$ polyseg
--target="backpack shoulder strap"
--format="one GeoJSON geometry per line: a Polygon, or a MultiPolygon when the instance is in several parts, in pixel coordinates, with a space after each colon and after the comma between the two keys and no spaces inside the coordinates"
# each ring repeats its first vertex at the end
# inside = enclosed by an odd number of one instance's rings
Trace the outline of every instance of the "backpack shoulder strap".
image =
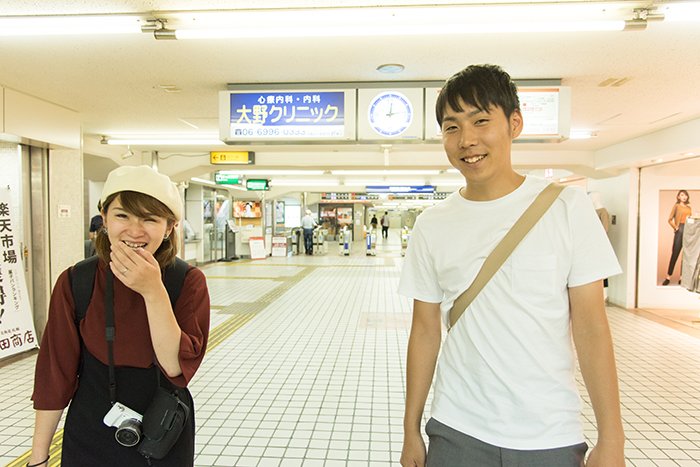
{"type": "Polygon", "coordinates": [[[84,318],[92,295],[98,260],[98,256],[92,256],[77,263],[70,269],[69,274],[73,299],[75,303],[75,318],[76,326],[84,318]]]}
{"type": "Polygon", "coordinates": [[[163,281],[169,296],[172,308],[174,309],[184,283],[185,277],[190,268],[189,264],[185,261],[176,257],[174,263],[166,268],[164,272],[163,281]]]}
{"type": "MultiPolygon", "coordinates": [[[[99,260],[97,256],[92,256],[76,264],[70,269],[69,276],[72,294],[75,305],[75,320],[76,326],[85,317],[92,295],[97,266],[99,260]]],[[[177,257],[175,261],[172,265],[165,269],[163,281],[171,301],[171,306],[174,308],[179,296],[186,275],[190,268],[188,263],[177,257]]]]}

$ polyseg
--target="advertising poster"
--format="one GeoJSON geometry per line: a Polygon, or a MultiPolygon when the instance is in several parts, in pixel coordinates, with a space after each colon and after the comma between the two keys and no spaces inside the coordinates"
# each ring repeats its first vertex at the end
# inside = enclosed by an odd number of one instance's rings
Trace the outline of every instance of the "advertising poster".
{"type": "Polygon", "coordinates": [[[657,286],[678,286],[681,279],[681,273],[683,252],[682,243],[685,218],[689,214],[697,215],[700,211],[700,190],[694,190],[681,188],[670,190],[659,190],[659,225],[658,237],[657,286]],[[676,229],[676,225],[681,227],[676,229]]]}
{"type": "Polygon", "coordinates": [[[353,208],[351,207],[337,207],[336,211],[337,213],[337,221],[340,226],[345,225],[352,224],[352,220],[353,208]]]}
{"type": "Polygon", "coordinates": [[[283,236],[272,236],[272,245],[271,256],[276,257],[283,257],[287,256],[287,238],[283,236]]]}
{"type": "Polygon", "coordinates": [[[264,237],[250,237],[249,242],[250,253],[251,259],[264,259],[268,256],[265,248],[264,237]]]}
{"type": "Polygon", "coordinates": [[[262,214],[261,203],[257,201],[234,201],[233,206],[233,214],[234,218],[261,218],[262,214]]]}
{"type": "Polygon", "coordinates": [[[38,347],[37,339],[30,307],[22,263],[20,246],[14,234],[15,227],[20,221],[13,217],[10,208],[11,203],[10,190],[6,188],[0,188],[0,359],[38,347]]]}

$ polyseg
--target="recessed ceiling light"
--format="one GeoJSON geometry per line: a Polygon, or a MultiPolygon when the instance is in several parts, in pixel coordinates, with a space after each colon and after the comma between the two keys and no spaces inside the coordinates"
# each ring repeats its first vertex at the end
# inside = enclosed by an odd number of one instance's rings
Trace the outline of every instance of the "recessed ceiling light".
{"type": "Polygon", "coordinates": [[[404,66],[400,64],[383,64],[377,67],[377,71],[384,73],[390,74],[393,73],[399,73],[404,70],[404,66]]]}
{"type": "Polygon", "coordinates": [[[662,158],[655,158],[657,159],[653,159],[652,158],[651,163],[657,164],[662,162],[665,160],[662,158]]]}

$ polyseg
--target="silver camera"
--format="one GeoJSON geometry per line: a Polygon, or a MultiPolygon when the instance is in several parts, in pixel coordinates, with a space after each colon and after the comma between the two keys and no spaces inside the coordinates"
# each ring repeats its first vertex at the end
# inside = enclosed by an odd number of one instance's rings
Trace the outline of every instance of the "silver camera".
{"type": "Polygon", "coordinates": [[[105,416],[103,421],[107,426],[116,428],[115,437],[118,443],[126,447],[132,447],[138,444],[141,439],[141,435],[142,415],[117,401],[105,416]]]}

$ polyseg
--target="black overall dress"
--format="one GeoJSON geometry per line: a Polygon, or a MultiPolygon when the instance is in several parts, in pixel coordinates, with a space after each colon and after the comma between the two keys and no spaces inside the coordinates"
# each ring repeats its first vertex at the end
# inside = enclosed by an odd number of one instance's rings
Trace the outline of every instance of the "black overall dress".
{"type": "MultiPolygon", "coordinates": [[[[137,447],[125,447],[119,444],[115,438],[116,429],[105,425],[102,420],[111,407],[109,392],[109,367],[101,362],[82,347],[83,365],[78,384],[78,388],[70,404],[65,422],[61,463],[62,467],[130,467],[143,466],[192,467],[194,463],[194,404],[189,390],[180,391],[186,394],[191,410],[188,420],[179,439],[165,458],[161,460],[148,460],[137,452],[137,447]]],[[[149,368],[116,367],[117,401],[141,414],[145,412],[157,388],[158,382],[157,376],[158,368],[154,366],[149,368]]]]}

